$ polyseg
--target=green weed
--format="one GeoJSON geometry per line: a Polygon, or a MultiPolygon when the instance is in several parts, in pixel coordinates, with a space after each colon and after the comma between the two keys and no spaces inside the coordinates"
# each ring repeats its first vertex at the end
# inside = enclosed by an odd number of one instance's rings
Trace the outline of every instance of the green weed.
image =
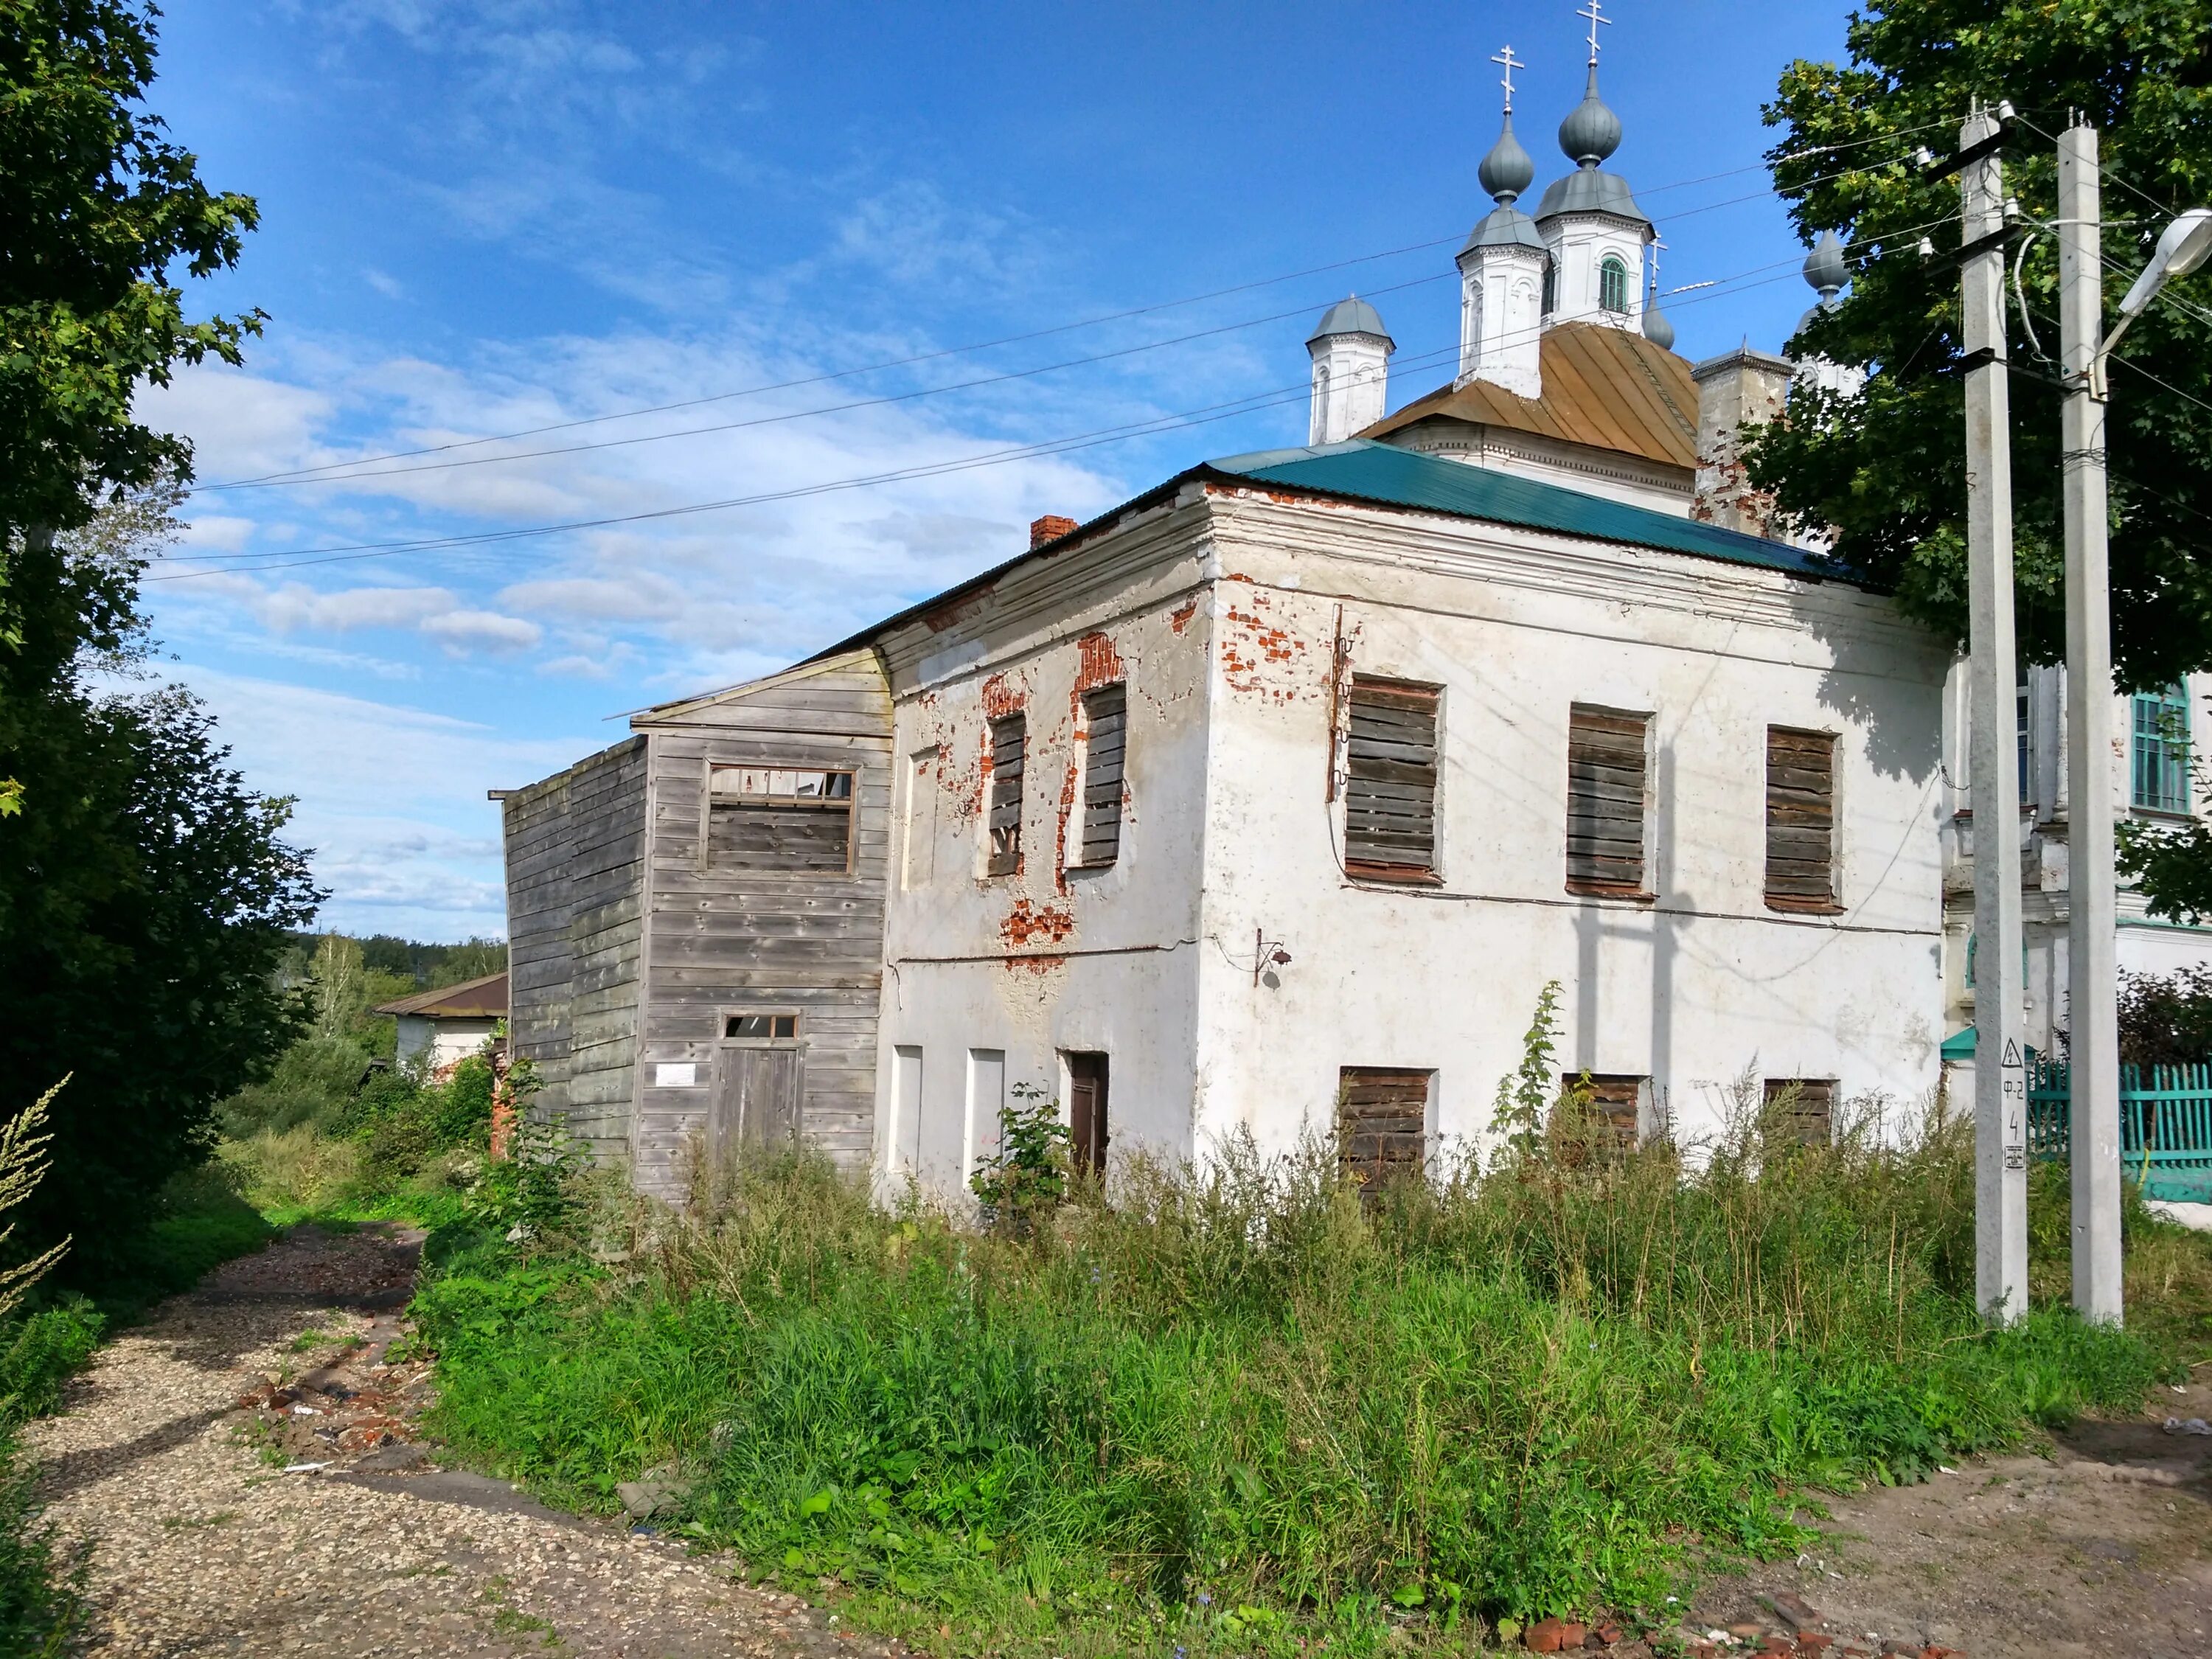
{"type": "MultiPolygon", "coordinates": [[[[855,1617],[933,1647],[1071,1653],[1115,1646],[1285,1653],[1322,1633],[1340,1648],[1470,1640],[1486,1624],[1580,1610],[1653,1608],[1713,1556],[1784,1556],[1810,1540],[1801,1490],[1917,1480],[1943,1460],[2017,1443],[2039,1424],[2137,1401],[2172,1354],[2143,1337],[2087,1328],[2047,1304],[2011,1329],[1985,1329],[1972,1308],[1972,1150],[1966,1127],[1938,1113],[1903,1147],[1850,1124],[1832,1148],[1790,1146],[1750,1096],[1723,1138],[1692,1158],[1668,1144],[1603,1156],[1528,1127],[1499,1169],[1465,1161],[1362,1198],[1321,1146],[1276,1159],[1234,1146],[1201,1170],[1125,1164],[1110,1196],[1083,1192],[1024,1237],[979,1232],[915,1206],[888,1215],[823,1163],[801,1157],[708,1182],[684,1216],[609,1197],[518,1250],[481,1226],[434,1235],[416,1316],[441,1364],[438,1426],[464,1451],[566,1502],[611,1510],[614,1483],[672,1462],[693,1480],[677,1524],[798,1588],[837,1580],[855,1617]]],[[[2182,1279],[2188,1244],[2145,1232],[2182,1279]]]]}

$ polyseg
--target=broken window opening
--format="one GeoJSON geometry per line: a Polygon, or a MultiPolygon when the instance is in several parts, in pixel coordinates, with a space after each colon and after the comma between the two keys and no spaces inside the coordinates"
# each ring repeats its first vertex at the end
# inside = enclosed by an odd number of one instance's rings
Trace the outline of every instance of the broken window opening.
{"type": "Polygon", "coordinates": [[[709,769],[707,855],[709,862],[725,868],[845,872],[850,868],[854,793],[853,772],[716,764],[709,769]]]}
{"type": "Polygon", "coordinates": [[[987,873],[994,877],[1018,873],[1021,867],[1022,848],[1023,783],[1026,743],[1026,716],[1018,713],[989,722],[992,769],[988,825],[989,845],[987,873]]]}
{"type": "Polygon", "coordinates": [[[1350,690],[1346,799],[1346,872],[1365,879],[1424,883],[1436,881],[1435,816],[1438,773],[1437,738],[1439,687],[1355,676],[1350,690]]]}
{"type": "Polygon", "coordinates": [[[1829,914],[1839,908],[1835,879],[1834,736],[1771,726],[1767,732],[1765,903],[1770,909],[1829,914]]]}
{"type": "Polygon", "coordinates": [[[725,1037],[729,1038],[758,1040],[794,1039],[798,1034],[798,1015],[791,1013],[729,1016],[725,1022],[725,1037]]]}
{"type": "Polygon", "coordinates": [[[1127,732],[1127,686],[1117,684],[1088,692],[1083,699],[1086,733],[1082,807],[1083,817],[1079,848],[1079,865],[1087,867],[1109,866],[1117,860],[1123,802],[1127,732]]]}
{"type": "Polygon", "coordinates": [[[1578,894],[1647,899],[1645,832],[1650,716],[1573,705],[1570,714],[1566,890],[1578,894]]]}

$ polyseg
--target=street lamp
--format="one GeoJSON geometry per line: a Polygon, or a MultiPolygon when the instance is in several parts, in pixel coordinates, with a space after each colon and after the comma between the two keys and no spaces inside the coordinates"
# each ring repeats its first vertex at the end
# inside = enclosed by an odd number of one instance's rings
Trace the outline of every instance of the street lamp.
{"type": "Polygon", "coordinates": [[[2212,253],[2212,210],[2196,208],[2186,210],[2172,221],[2160,237],[2150,260],[2118,306],[2120,319],[2098,348],[2093,368],[2092,396],[2101,401],[2108,395],[2105,378],[2108,359],[2133,319],[2145,311],[2169,279],[2189,275],[2199,268],[2212,253]]]}

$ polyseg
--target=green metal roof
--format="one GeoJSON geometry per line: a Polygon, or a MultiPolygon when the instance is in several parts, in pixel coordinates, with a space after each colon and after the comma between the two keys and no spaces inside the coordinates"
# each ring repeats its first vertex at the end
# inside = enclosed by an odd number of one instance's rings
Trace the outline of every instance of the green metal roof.
{"type": "Polygon", "coordinates": [[[1856,580],[1850,570],[1821,555],[1800,548],[1485,468],[1363,439],[1334,445],[1260,452],[1212,461],[1203,470],[1268,485],[1667,550],[1819,579],[1856,580]]]}
{"type": "Polygon", "coordinates": [[[1944,1040],[1941,1046],[1940,1059],[1948,1062],[1960,1062],[1972,1060],[1975,1056],[1978,1028],[1970,1025],[1944,1040]]]}

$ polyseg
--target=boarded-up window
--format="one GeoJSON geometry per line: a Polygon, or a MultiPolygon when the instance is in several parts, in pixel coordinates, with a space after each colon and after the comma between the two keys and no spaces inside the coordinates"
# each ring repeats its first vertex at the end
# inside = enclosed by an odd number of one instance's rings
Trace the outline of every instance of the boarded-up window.
{"type": "Polygon", "coordinates": [[[716,765],[710,771],[707,848],[709,863],[726,868],[844,872],[849,868],[854,806],[854,774],[848,772],[716,765]]]}
{"type": "Polygon", "coordinates": [[[1563,1088],[1587,1086],[1593,1115],[1607,1127],[1616,1144],[1624,1148],[1634,1146],[1639,1139],[1643,1101],[1649,1079],[1642,1076],[1620,1074],[1576,1073],[1562,1078],[1563,1088]]]}
{"type": "Polygon", "coordinates": [[[1083,699],[1087,730],[1083,794],[1083,817],[1079,850],[1079,862],[1085,866],[1111,866],[1117,859],[1122,805],[1127,726],[1126,686],[1117,684],[1091,691],[1083,699]]]}
{"type": "Polygon", "coordinates": [[[1350,690],[1346,781],[1346,856],[1348,872],[1373,879],[1432,881],[1435,869],[1435,811],[1437,776],[1437,690],[1435,687],[1355,678],[1350,690]]]}
{"type": "Polygon", "coordinates": [[[1336,1121],[1340,1166],[1368,1189],[1386,1179],[1419,1173],[1425,1164],[1426,1115],[1432,1073],[1425,1070],[1395,1068],[1341,1068],[1336,1121]]]}
{"type": "Polygon", "coordinates": [[[1765,900],[1770,908],[1825,912],[1837,908],[1834,832],[1834,737],[1826,734],[1771,726],[1767,731],[1765,900]]]}
{"type": "Polygon", "coordinates": [[[1766,1106],[1776,1115],[1776,1124],[1788,1138],[1807,1146],[1827,1146],[1832,1142],[1835,1085],[1833,1079],[1769,1079],[1765,1081],[1764,1096],[1766,1106]]]}
{"type": "Polygon", "coordinates": [[[1567,890],[1584,893],[1644,897],[1648,717],[1576,705],[1570,709],[1567,842],[1567,890]]]}
{"type": "Polygon", "coordinates": [[[1016,873],[1020,869],[1024,771],[1026,744],[1026,717],[1015,714],[991,721],[989,728],[992,766],[988,829],[989,836],[988,873],[994,876],[1016,873]]]}

